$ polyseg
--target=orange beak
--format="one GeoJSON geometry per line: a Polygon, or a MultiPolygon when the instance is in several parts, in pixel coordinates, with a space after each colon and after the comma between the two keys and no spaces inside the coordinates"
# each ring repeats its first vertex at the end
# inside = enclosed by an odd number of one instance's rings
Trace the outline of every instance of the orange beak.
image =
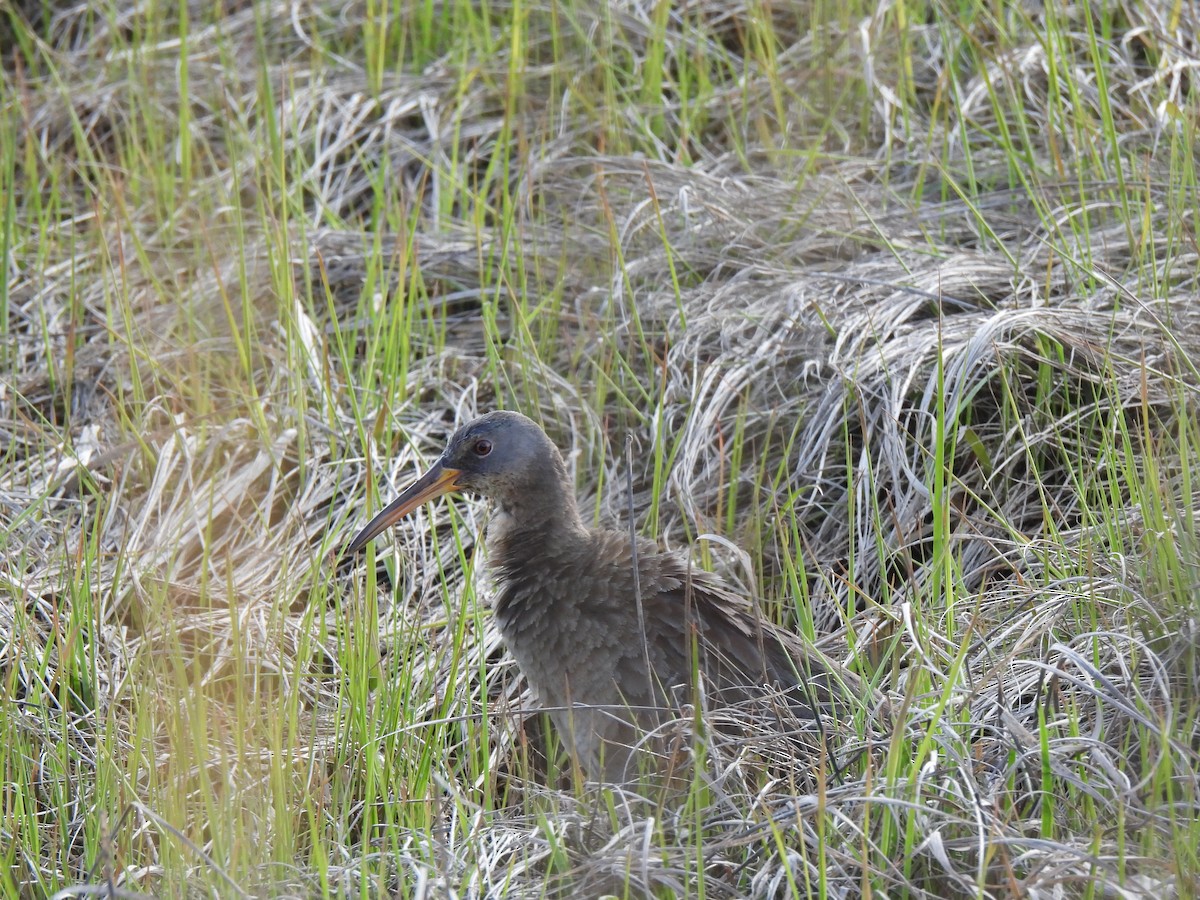
{"type": "Polygon", "coordinates": [[[431,500],[459,489],[458,479],[462,470],[445,467],[439,461],[426,473],[377,514],[352,540],[344,553],[351,554],[358,552],[372,539],[418,507],[431,500]]]}

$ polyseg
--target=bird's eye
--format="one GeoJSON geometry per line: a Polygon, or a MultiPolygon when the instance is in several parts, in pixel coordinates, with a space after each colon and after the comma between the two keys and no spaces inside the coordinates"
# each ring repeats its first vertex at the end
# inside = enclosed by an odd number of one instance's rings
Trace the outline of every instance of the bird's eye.
{"type": "Polygon", "coordinates": [[[492,452],[493,446],[491,441],[485,439],[481,439],[476,441],[473,447],[473,451],[477,457],[485,457],[492,452]]]}

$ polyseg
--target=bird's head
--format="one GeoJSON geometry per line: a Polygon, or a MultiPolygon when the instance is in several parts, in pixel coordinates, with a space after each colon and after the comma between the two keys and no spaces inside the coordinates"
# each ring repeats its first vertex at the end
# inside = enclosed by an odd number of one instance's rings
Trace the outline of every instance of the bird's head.
{"type": "Polygon", "coordinates": [[[445,494],[460,492],[476,493],[495,500],[501,508],[516,516],[532,510],[558,512],[576,517],[573,495],[566,484],[565,466],[556,447],[537,424],[519,413],[508,411],[494,411],[472,421],[458,430],[439,459],[427,472],[373,518],[352,540],[346,552],[353,553],[404,516],[429,501],[445,494]]]}

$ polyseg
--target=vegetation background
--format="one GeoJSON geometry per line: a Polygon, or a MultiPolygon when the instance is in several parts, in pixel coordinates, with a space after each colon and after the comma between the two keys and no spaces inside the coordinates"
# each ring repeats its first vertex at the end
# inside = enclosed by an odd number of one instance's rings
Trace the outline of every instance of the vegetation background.
{"type": "Polygon", "coordinates": [[[1197,140],[1200,6],[1179,0],[623,2],[0,0],[0,890],[5,896],[806,897],[1185,897],[1200,894],[1200,576],[1196,513],[1200,476],[1197,140]],[[355,564],[333,562],[354,528],[436,455],[456,423],[500,405],[540,418],[564,450],[591,515],[627,525],[626,441],[632,439],[633,524],[756,590],[766,614],[806,633],[900,699],[905,726],[835,780],[805,759],[781,774],[738,746],[696,747],[705,776],[676,804],[534,771],[539,720],[489,621],[477,534],[486,511],[474,499],[431,506],[355,564]]]}

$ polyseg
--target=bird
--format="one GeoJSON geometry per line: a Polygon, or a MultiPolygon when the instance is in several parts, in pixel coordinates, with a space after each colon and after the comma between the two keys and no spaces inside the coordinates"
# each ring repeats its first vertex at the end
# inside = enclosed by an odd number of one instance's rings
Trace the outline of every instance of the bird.
{"type": "Polygon", "coordinates": [[[494,507],[486,529],[487,560],[495,586],[492,613],[504,643],[574,758],[591,778],[624,783],[636,774],[639,750],[654,746],[657,759],[662,750],[646,737],[700,701],[705,707],[728,707],[750,700],[781,703],[792,714],[823,729],[831,716],[843,718],[878,696],[863,680],[794,633],[766,621],[755,604],[712,573],[696,568],[686,554],[662,551],[651,539],[585,524],[561,453],[539,425],[518,412],[495,410],[459,427],[434,465],[377,514],[352,539],[343,553],[350,556],[415,509],[444,494],[482,494],[494,507]]]}

